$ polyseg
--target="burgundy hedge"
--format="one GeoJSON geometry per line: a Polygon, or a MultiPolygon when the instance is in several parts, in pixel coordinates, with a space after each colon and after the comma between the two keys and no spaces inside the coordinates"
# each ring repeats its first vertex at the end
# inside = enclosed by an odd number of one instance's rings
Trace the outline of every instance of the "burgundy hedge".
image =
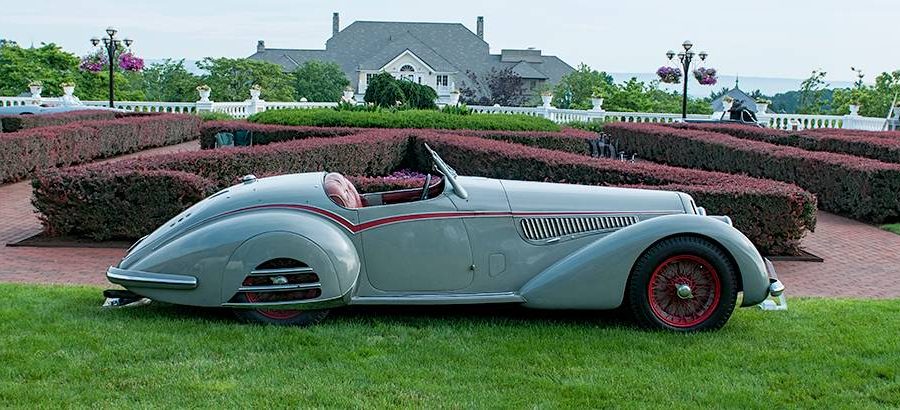
{"type": "Polygon", "coordinates": [[[744,174],[762,178],[768,178],[795,184],[816,194],[822,209],[858,219],[877,223],[900,220],[900,165],[849,155],[807,150],[734,137],[724,134],[692,129],[682,129],[652,124],[613,123],[606,126],[605,130],[617,141],[620,148],[654,161],[678,166],[744,174]]]}
{"type": "Polygon", "coordinates": [[[40,115],[10,115],[0,116],[0,122],[3,132],[13,132],[26,129],[49,126],[63,125],[79,121],[104,120],[119,118],[130,114],[107,110],[86,109],[81,110],[50,114],[40,115]]]}
{"type": "Polygon", "coordinates": [[[161,114],[149,116],[138,116],[109,120],[75,122],[68,125],[43,127],[28,129],[17,132],[0,134],[0,182],[10,182],[22,179],[40,169],[81,163],[96,159],[129,153],[147,148],[177,144],[198,137],[200,120],[196,116],[173,114],[161,114]]]}
{"type": "Polygon", "coordinates": [[[423,169],[425,154],[421,143],[426,142],[437,149],[463,174],[508,178],[601,185],[643,185],[651,188],[678,189],[692,194],[713,213],[731,214],[737,224],[765,253],[797,253],[799,241],[806,229],[813,229],[815,221],[815,199],[810,194],[792,185],[746,177],[644,163],[631,164],[469,136],[459,136],[431,130],[382,130],[365,130],[354,136],[305,139],[249,148],[198,151],[140,158],[110,164],[46,170],[35,179],[35,206],[43,214],[42,221],[52,233],[89,236],[96,239],[119,238],[136,238],[146,234],[185,207],[194,199],[235,183],[239,176],[250,173],[258,175],[331,170],[351,175],[368,190],[384,182],[367,176],[385,175],[396,169],[409,167],[423,169]],[[122,181],[110,178],[120,174],[133,178],[147,178],[141,186],[152,187],[150,193],[121,187],[122,181]],[[149,207],[139,217],[140,223],[124,224],[119,219],[135,211],[133,203],[149,207]],[[158,201],[145,199],[148,194],[165,198],[165,210],[158,210],[158,201]],[[79,229],[79,221],[91,220],[90,229],[79,229]],[[152,189],[164,189],[170,183],[172,192],[158,193],[152,189]],[[173,176],[192,175],[197,179],[178,179],[173,176]]]}
{"type": "Polygon", "coordinates": [[[847,154],[869,158],[887,162],[900,163],[900,138],[882,136],[878,134],[893,134],[887,132],[883,133],[875,132],[837,129],[806,130],[799,132],[791,132],[773,129],[731,124],[694,124],[673,124],[672,127],[724,133],[739,138],[761,141],[781,145],[792,146],[808,150],[847,154]]]}

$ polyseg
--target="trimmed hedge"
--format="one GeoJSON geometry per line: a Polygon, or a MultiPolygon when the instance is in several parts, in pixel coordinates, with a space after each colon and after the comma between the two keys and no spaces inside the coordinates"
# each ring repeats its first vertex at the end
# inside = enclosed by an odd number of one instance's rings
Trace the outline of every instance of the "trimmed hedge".
{"type": "Polygon", "coordinates": [[[842,129],[820,128],[818,129],[807,130],[803,132],[824,135],[841,135],[863,137],[870,137],[890,139],[900,139],[900,131],[874,131],[856,130],[842,129]]]}
{"type": "Polygon", "coordinates": [[[141,149],[176,144],[198,137],[200,120],[195,116],[175,114],[160,114],[158,115],[129,117],[111,120],[77,122],[69,125],[34,128],[12,133],[0,134],[0,182],[10,182],[22,179],[40,169],[57,166],[65,166],[89,161],[95,159],[130,153],[141,149]]]}
{"type": "Polygon", "coordinates": [[[389,128],[440,129],[512,130],[517,131],[560,131],[560,126],[545,118],[523,115],[474,114],[466,115],[447,114],[436,110],[364,111],[339,111],[328,109],[284,109],[280,110],[268,110],[251,116],[248,120],[252,122],[267,124],[330,127],[389,128]]]}
{"type": "Polygon", "coordinates": [[[654,161],[679,166],[734,173],[745,173],[753,176],[793,183],[816,194],[822,209],[865,221],[878,223],[900,219],[900,165],[848,155],[808,150],[733,137],[725,134],[650,124],[613,123],[606,126],[606,131],[616,139],[620,148],[654,161]]]}
{"type": "MultiPolygon", "coordinates": [[[[331,170],[351,175],[369,191],[385,180],[363,176],[384,175],[398,168],[423,169],[427,157],[421,143],[427,142],[464,174],[504,178],[600,185],[629,186],[639,185],[659,189],[677,189],[692,194],[711,212],[731,215],[737,225],[766,253],[796,253],[804,230],[813,228],[815,221],[815,197],[792,185],[740,176],[679,168],[647,163],[631,164],[469,136],[459,136],[431,130],[367,130],[356,135],[334,138],[311,138],[255,147],[180,153],[121,161],[113,164],[46,170],[34,182],[35,207],[43,214],[42,221],[52,233],[88,236],[95,239],[134,238],[147,234],[190,204],[185,198],[195,198],[236,183],[239,176],[250,173],[262,175],[331,170]],[[139,190],[129,191],[119,186],[124,182],[110,178],[120,173],[128,177],[153,179],[142,184],[154,188],[172,184],[172,191],[159,195],[166,200],[166,211],[149,210],[136,211],[131,204],[142,203],[145,194],[139,190]],[[133,212],[144,212],[138,224],[121,224],[120,218],[133,212]],[[163,172],[194,175],[204,181],[181,180],[163,172]]],[[[155,202],[144,206],[155,207],[155,202]]]]}
{"type": "Polygon", "coordinates": [[[232,133],[239,130],[251,131],[253,145],[265,145],[273,143],[309,138],[326,138],[344,136],[363,132],[363,129],[355,128],[322,127],[292,126],[260,124],[236,120],[230,121],[214,121],[204,122],[200,128],[200,141],[201,149],[210,149],[215,148],[215,135],[220,132],[228,132],[232,133]]]}
{"type": "Polygon", "coordinates": [[[3,132],[15,132],[20,130],[41,127],[63,125],[79,121],[102,120],[106,120],[124,117],[127,113],[105,110],[98,110],[86,109],[59,113],[40,115],[16,115],[0,116],[0,122],[3,132]]]}
{"type": "Polygon", "coordinates": [[[779,145],[793,146],[807,150],[831,152],[865,157],[887,162],[900,163],[900,138],[881,137],[873,136],[874,132],[848,130],[838,129],[828,129],[828,131],[808,130],[797,132],[790,132],[774,129],[732,124],[714,124],[678,123],[670,125],[677,128],[690,129],[724,133],[739,138],[761,141],[779,145]]]}

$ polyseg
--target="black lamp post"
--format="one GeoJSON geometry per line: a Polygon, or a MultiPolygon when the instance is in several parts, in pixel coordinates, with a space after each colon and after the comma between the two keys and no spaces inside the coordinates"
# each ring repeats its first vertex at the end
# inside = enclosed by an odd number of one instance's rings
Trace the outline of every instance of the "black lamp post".
{"type": "MultiPolygon", "coordinates": [[[[683,73],[683,84],[682,107],[682,118],[686,120],[687,112],[687,100],[688,78],[690,66],[695,54],[692,50],[693,45],[692,42],[685,40],[682,45],[684,52],[677,53],[677,55],[682,65],[683,73]]],[[[665,54],[669,60],[672,60],[676,55],[675,51],[670,50],[665,54]]],[[[709,56],[705,51],[701,51],[698,55],[703,62],[709,56]]]]}
{"type": "MultiPolygon", "coordinates": [[[[105,30],[107,35],[102,38],[103,47],[106,49],[108,58],[109,80],[109,107],[114,109],[114,63],[116,51],[123,48],[122,45],[123,41],[126,49],[134,42],[131,39],[127,38],[121,41],[115,37],[117,31],[114,27],[109,27],[105,30]]],[[[98,46],[102,39],[93,36],[90,41],[93,46],[98,46]]]]}

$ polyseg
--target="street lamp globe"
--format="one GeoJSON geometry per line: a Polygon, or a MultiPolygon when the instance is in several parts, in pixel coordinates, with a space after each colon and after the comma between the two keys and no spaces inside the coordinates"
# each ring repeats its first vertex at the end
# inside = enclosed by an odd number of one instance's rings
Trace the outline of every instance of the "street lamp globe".
{"type": "Polygon", "coordinates": [[[90,40],[91,44],[96,47],[100,42],[100,39],[97,37],[92,37],[90,40]]]}
{"type": "Polygon", "coordinates": [[[133,42],[133,40],[129,38],[125,38],[124,41],[124,43],[126,47],[130,47],[133,42]]]}
{"type": "Polygon", "coordinates": [[[699,54],[700,59],[703,61],[708,57],[708,53],[705,51],[701,51],[699,54]]]}
{"type": "Polygon", "coordinates": [[[110,26],[111,27],[107,27],[106,32],[110,37],[114,36],[117,32],[117,31],[114,27],[110,26]]]}
{"type": "Polygon", "coordinates": [[[689,51],[692,47],[693,45],[691,41],[687,40],[685,40],[682,45],[685,50],[685,51],[689,51]]]}
{"type": "Polygon", "coordinates": [[[671,50],[670,50],[666,52],[667,59],[668,58],[670,60],[675,56],[675,52],[671,50]]]}

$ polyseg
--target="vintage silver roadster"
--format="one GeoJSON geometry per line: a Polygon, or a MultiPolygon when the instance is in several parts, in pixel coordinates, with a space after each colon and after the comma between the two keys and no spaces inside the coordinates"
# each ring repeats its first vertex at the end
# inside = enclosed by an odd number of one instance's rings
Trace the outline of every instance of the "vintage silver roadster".
{"type": "Polygon", "coordinates": [[[460,176],[428,147],[440,178],[428,177],[421,188],[360,195],[347,179],[338,173],[313,172],[258,179],[248,174],[239,185],[225,189],[192,206],[131,247],[121,262],[107,271],[107,279],[128,289],[107,295],[123,299],[144,298],[184,305],[234,308],[237,316],[249,321],[277,324],[311,325],[325,317],[329,308],[348,305],[422,305],[511,303],[539,309],[612,309],[625,306],[641,326],[683,331],[717,329],[728,320],[742,291],[741,306],[754,306],[784,291],[772,267],[742,233],[732,227],[729,217],[707,216],[688,194],[673,192],[504,180],[460,176]]]}

